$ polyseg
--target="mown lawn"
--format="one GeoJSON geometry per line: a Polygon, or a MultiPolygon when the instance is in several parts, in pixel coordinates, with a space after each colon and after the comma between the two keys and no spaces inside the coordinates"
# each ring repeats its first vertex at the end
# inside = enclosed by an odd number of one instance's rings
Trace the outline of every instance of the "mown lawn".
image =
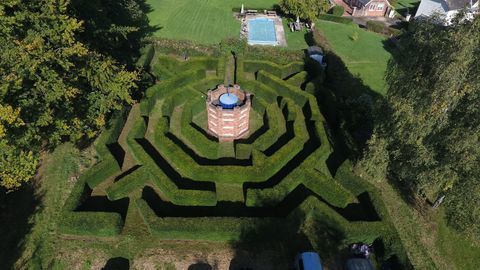
{"type": "Polygon", "coordinates": [[[154,35],[159,37],[175,39],[185,39],[207,44],[218,43],[223,39],[229,37],[235,37],[239,36],[240,30],[240,22],[234,18],[232,8],[240,8],[243,3],[245,7],[256,8],[268,8],[279,2],[276,0],[146,0],[152,10],[148,15],[151,25],[160,28],[154,35]]]}
{"type": "Polygon", "coordinates": [[[317,26],[325,35],[333,47],[335,52],[339,55],[353,75],[357,75],[367,85],[373,90],[383,95],[386,94],[386,90],[384,76],[389,58],[391,54],[385,49],[384,45],[385,37],[381,35],[363,30],[356,25],[348,25],[324,21],[318,21],[317,26]],[[358,39],[354,41],[351,37],[357,33],[358,39]]]}
{"type": "Polygon", "coordinates": [[[440,250],[445,257],[449,258],[453,261],[457,268],[457,269],[468,270],[478,269],[478,264],[480,256],[480,246],[473,246],[472,242],[469,241],[460,233],[447,226],[445,219],[443,214],[439,216],[438,221],[438,229],[437,244],[440,250]]]}

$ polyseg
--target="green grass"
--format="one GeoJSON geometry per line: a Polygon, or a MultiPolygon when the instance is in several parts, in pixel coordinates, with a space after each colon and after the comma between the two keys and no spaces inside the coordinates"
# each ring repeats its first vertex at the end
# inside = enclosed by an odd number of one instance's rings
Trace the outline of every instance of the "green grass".
{"type": "Polygon", "coordinates": [[[229,37],[238,37],[240,33],[240,22],[234,18],[232,8],[240,8],[243,3],[246,7],[259,8],[266,8],[271,7],[279,1],[273,0],[181,0],[147,0],[147,3],[151,6],[152,10],[148,15],[151,25],[160,28],[154,35],[163,38],[191,40],[206,44],[218,43],[223,39],[229,37]]]}
{"type": "Polygon", "coordinates": [[[448,227],[444,219],[443,215],[439,215],[438,222],[438,229],[437,244],[440,250],[444,256],[451,259],[454,263],[457,269],[468,270],[478,269],[478,264],[480,256],[480,246],[472,246],[472,243],[464,238],[461,234],[452,229],[453,228],[448,227]]]}
{"type": "Polygon", "coordinates": [[[349,70],[353,75],[357,75],[368,86],[373,90],[383,95],[387,92],[385,85],[384,76],[388,61],[390,57],[390,53],[385,49],[384,45],[385,37],[381,35],[363,30],[354,25],[348,25],[324,21],[318,21],[317,26],[325,35],[333,47],[335,52],[342,58],[349,70]],[[358,38],[355,42],[351,38],[354,33],[358,33],[358,38]]]}

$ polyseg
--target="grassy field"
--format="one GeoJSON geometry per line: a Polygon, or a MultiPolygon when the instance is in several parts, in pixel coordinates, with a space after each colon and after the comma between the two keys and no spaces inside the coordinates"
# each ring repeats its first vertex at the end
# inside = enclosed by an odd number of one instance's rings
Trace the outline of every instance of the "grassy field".
{"type": "Polygon", "coordinates": [[[478,263],[480,256],[480,246],[473,246],[471,242],[467,240],[459,233],[447,226],[443,215],[439,215],[438,220],[438,227],[437,244],[440,250],[447,258],[451,258],[457,267],[457,269],[462,269],[469,270],[478,269],[478,263]]]}
{"type": "Polygon", "coordinates": [[[229,37],[235,37],[239,36],[240,28],[240,22],[233,17],[232,8],[240,8],[243,3],[245,7],[256,8],[266,8],[271,7],[279,1],[273,0],[187,0],[147,0],[153,11],[148,14],[150,20],[150,24],[159,28],[155,35],[159,37],[175,39],[186,39],[208,44],[217,43],[223,39],[229,37]]]}
{"type": "Polygon", "coordinates": [[[317,26],[325,35],[333,47],[335,51],[343,60],[351,73],[359,77],[373,90],[383,95],[386,93],[384,76],[390,54],[384,47],[385,36],[366,31],[357,27],[356,25],[348,25],[324,21],[318,21],[317,26]],[[354,41],[352,38],[353,35],[358,35],[358,39],[354,41]]]}

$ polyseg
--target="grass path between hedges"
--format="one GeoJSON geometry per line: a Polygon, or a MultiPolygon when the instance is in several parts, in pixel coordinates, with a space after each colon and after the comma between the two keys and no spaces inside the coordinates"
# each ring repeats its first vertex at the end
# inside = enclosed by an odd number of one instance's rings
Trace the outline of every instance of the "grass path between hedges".
{"type": "Polygon", "coordinates": [[[459,268],[453,263],[451,259],[442,254],[437,244],[434,224],[430,221],[426,221],[422,215],[404,202],[396,190],[386,181],[380,183],[368,180],[379,189],[383,200],[389,213],[393,223],[398,233],[411,262],[415,269],[465,269],[459,268]]]}

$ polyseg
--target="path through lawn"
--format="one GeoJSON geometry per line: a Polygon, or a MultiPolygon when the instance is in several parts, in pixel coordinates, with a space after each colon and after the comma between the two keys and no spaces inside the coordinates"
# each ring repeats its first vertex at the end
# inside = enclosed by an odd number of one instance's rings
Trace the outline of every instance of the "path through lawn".
{"type": "Polygon", "coordinates": [[[335,52],[339,55],[353,75],[357,75],[373,90],[383,95],[386,93],[384,76],[390,54],[384,47],[384,42],[386,39],[384,36],[361,29],[356,25],[348,25],[324,21],[318,21],[317,26],[325,35],[333,47],[335,52]],[[355,41],[351,38],[355,35],[356,32],[359,38],[355,41]]]}
{"type": "Polygon", "coordinates": [[[196,41],[202,43],[217,43],[227,37],[235,37],[239,36],[240,30],[240,22],[234,18],[232,8],[240,8],[242,4],[250,8],[267,8],[271,7],[279,1],[275,0],[177,0],[146,0],[152,10],[148,15],[150,20],[150,24],[160,28],[154,35],[165,38],[178,39],[186,39],[196,41]]]}

